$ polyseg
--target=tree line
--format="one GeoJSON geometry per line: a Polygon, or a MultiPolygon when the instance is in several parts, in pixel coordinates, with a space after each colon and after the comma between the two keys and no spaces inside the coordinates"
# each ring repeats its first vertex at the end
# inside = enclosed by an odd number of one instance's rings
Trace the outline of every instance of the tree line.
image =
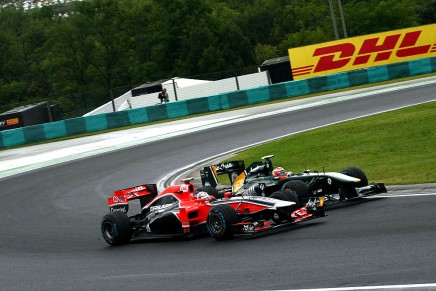
{"type": "MultiPolygon", "coordinates": [[[[33,9],[25,12],[21,9],[5,8],[0,10],[0,113],[21,104],[44,101],[59,105],[64,112],[84,113],[141,84],[175,76],[189,77],[241,69],[260,65],[264,60],[287,55],[288,48],[334,40],[334,33],[328,0],[95,0],[87,0],[33,9]]],[[[348,37],[433,23],[436,17],[436,0],[341,0],[348,37]]],[[[340,35],[342,36],[337,0],[333,0],[340,35]]]]}

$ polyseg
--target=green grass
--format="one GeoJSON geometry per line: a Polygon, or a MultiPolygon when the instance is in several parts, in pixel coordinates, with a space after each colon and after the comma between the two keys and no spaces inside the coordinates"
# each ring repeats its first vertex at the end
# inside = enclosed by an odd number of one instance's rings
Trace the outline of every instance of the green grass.
{"type": "Polygon", "coordinates": [[[338,124],[298,134],[246,150],[237,154],[225,161],[243,159],[247,167],[252,161],[258,161],[263,155],[274,154],[273,165],[284,167],[287,171],[300,172],[307,168],[312,170],[339,171],[350,166],[358,166],[367,174],[369,181],[379,181],[389,184],[401,184],[432,183],[436,181],[436,102],[428,103],[338,124]]]}

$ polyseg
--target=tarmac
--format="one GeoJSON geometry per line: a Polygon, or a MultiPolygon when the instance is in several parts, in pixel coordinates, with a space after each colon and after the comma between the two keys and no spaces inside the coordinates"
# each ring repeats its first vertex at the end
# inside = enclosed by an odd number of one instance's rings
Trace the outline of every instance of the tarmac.
{"type": "MultiPolygon", "coordinates": [[[[257,118],[289,111],[352,99],[364,97],[373,94],[393,91],[432,83],[436,83],[436,76],[416,80],[336,93],[313,97],[287,101],[236,110],[213,113],[213,117],[207,115],[167,122],[100,134],[77,138],[40,144],[0,150],[0,179],[5,177],[55,164],[112,151],[184,134],[229,124],[240,121],[253,120],[257,118]]],[[[388,190],[397,191],[409,191],[413,189],[426,192],[436,192],[436,182],[427,184],[387,186],[388,190]]],[[[194,170],[190,169],[180,170],[177,175],[185,174],[199,175],[199,169],[205,164],[211,164],[219,161],[203,161],[194,166],[194,170]]]]}

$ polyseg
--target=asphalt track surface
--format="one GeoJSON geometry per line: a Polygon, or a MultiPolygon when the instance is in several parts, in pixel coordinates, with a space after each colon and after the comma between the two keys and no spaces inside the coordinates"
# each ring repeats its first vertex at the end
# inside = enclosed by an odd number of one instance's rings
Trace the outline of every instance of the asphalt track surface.
{"type": "MultiPolygon", "coordinates": [[[[0,290],[253,290],[262,290],[385,286],[389,285],[434,284],[436,280],[436,188],[391,188],[390,195],[365,199],[361,202],[330,210],[327,217],[307,222],[265,235],[240,238],[224,242],[217,242],[208,237],[186,240],[164,239],[146,240],[119,247],[109,247],[101,237],[99,226],[101,217],[108,212],[107,199],[114,190],[149,182],[156,182],[174,170],[228,151],[285,135],[324,125],[392,109],[435,100],[436,84],[424,86],[313,107],[200,131],[30,171],[0,179],[0,290]]],[[[418,289],[435,288],[436,285],[419,285],[418,289]]],[[[257,110],[269,110],[260,106],[257,110]]]]}

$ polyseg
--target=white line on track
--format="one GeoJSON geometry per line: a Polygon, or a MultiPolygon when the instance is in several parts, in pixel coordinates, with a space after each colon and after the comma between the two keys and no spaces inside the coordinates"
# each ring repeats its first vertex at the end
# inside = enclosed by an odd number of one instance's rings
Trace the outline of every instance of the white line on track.
{"type": "Polygon", "coordinates": [[[396,193],[391,195],[387,195],[381,194],[383,195],[378,194],[373,196],[364,197],[362,197],[366,199],[379,198],[396,198],[407,197],[426,196],[435,196],[436,194],[436,193],[419,193],[401,194],[396,193]]]}
{"type": "MultiPolygon", "coordinates": [[[[286,108],[258,114],[252,114],[228,117],[212,121],[210,119],[191,124],[175,125],[164,127],[172,129],[168,131],[153,127],[149,128],[146,127],[133,130],[126,130],[124,134],[121,132],[110,133],[102,136],[102,140],[91,142],[86,142],[80,145],[61,147],[61,150],[46,150],[46,152],[33,154],[26,153],[17,158],[12,158],[8,157],[9,152],[15,149],[0,151],[0,178],[52,165],[87,157],[109,152],[155,141],[203,130],[232,124],[238,122],[247,121],[264,117],[313,107],[383,93],[421,86],[435,83],[436,79],[431,78],[412,82],[400,83],[396,85],[385,88],[372,88],[365,90],[365,92],[350,93],[346,95],[334,96],[328,98],[307,103],[286,108]]],[[[345,120],[327,124],[294,133],[284,135],[237,149],[231,152],[236,152],[251,147],[288,136],[307,131],[369,116],[387,112],[434,101],[416,103],[356,117],[345,120]]]]}
{"type": "Polygon", "coordinates": [[[349,287],[334,288],[330,288],[308,289],[291,289],[275,290],[278,291],[338,291],[359,290],[390,290],[388,289],[395,290],[400,290],[417,289],[415,288],[424,289],[429,289],[434,290],[436,287],[436,283],[429,283],[427,284],[419,284],[397,285],[393,285],[371,286],[349,287]]]}
{"type": "MultiPolygon", "coordinates": [[[[257,146],[283,138],[312,130],[321,128],[341,123],[375,115],[389,112],[412,106],[433,102],[435,100],[431,100],[410,105],[398,107],[387,110],[380,111],[352,118],[326,124],[287,134],[276,137],[259,142],[251,144],[228,151],[208,158],[186,166],[182,168],[176,170],[172,172],[161,178],[157,184],[160,191],[164,189],[166,184],[170,183],[170,184],[174,181],[178,181],[184,173],[188,170],[198,166],[209,162],[225,156],[231,155],[243,150],[257,146]],[[173,178],[172,181],[166,181],[171,178],[173,178]]],[[[244,120],[257,119],[260,115],[249,116],[241,118],[238,121],[244,120]]],[[[295,109],[297,106],[296,107],[284,109],[279,111],[291,111],[300,109],[302,108],[295,109]]],[[[277,110],[273,112],[276,114],[277,110]]],[[[269,113],[270,116],[274,114],[269,113]]],[[[230,120],[229,124],[232,122],[230,120]]],[[[265,116],[267,115],[265,112],[265,116]]]]}

